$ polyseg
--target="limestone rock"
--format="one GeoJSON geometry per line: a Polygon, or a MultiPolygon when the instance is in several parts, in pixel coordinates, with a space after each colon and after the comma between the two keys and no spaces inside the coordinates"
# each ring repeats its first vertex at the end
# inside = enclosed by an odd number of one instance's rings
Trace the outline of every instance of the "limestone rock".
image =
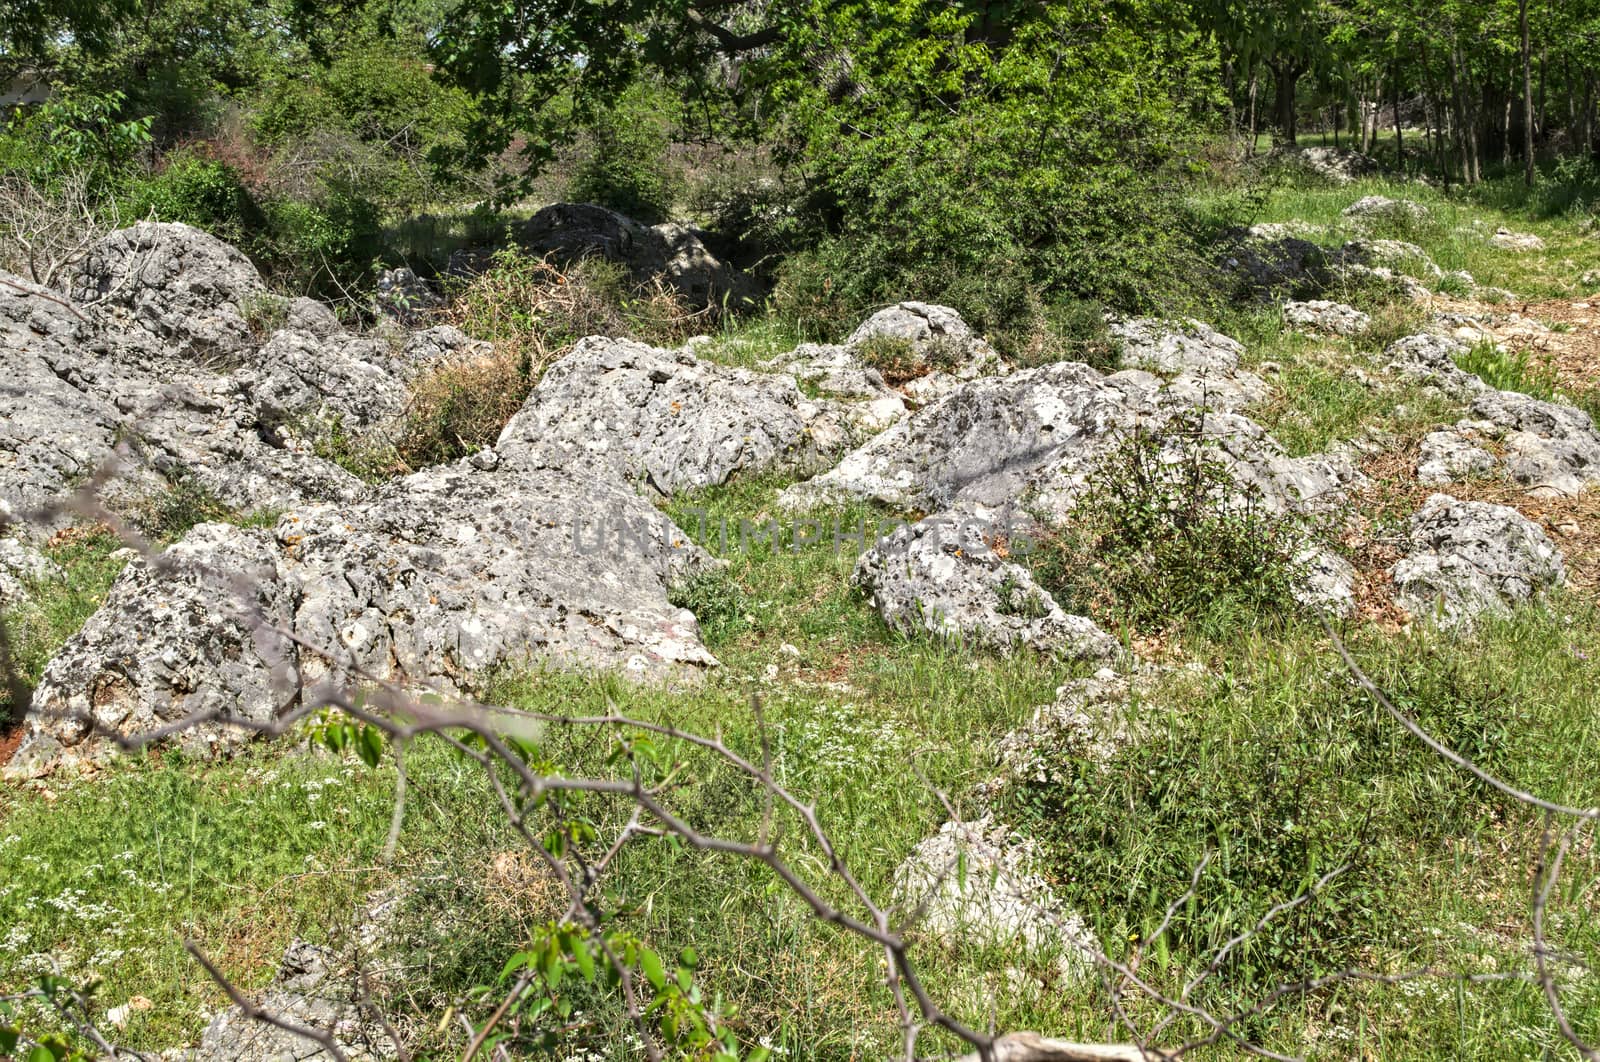
{"type": "Polygon", "coordinates": [[[1035,960],[1052,960],[1063,974],[1082,977],[1092,971],[1091,956],[1099,947],[1083,918],[1065,909],[1046,880],[1032,868],[1033,856],[1027,843],[990,817],[965,822],[945,822],[936,834],[919,843],[896,872],[896,892],[906,909],[923,912],[915,928],[952,948],[965,944],[1013,949],[1035,960]]]}
{"type": "Polygon", "coordinates": [[[1539,493],[1571,496],[1600,481],[1600,433],[1587,413],[1567,405],[1541,400],[1519,392],[1489,390],[1476,397],[1471,410],[1486,431],[1499,438],[1506,451],[1502,462],[1513,480],[1539,493]]]}
{"type": "Polygon", "coordinates": [[[1324,146],[1274,148],[1270,157],[1338,185],[1349,184],[1361,178],[1375,175],[1379,170],[1379,165],[1373,158],[1353,149],[1324,146]]]}
{"type": "Polygon", "coordinates": [[[844,345],[856,352],[875,340],[897,340],[908,344],[910,355],[926,364],[930,370],[903,384],[902,392],[916,404],[927,405],[947,395],[963,382],[984,375],[1003,374],[1008,368],[993,348],[970,328],[953,308],[908,300],[878,311],[856,328],[844,345]]]}
{"type": "Polygon", "coordinates": [[[426,320],[444,307],[444,300],[429,283],[410,269],[402,268],[382,270],[375,283],[374,302],[380,312],[406,325],[416,325],[426,320]]]}
{"type": "Polygon", "coordinates": [[[1430,485],[1440,485],[1486,474],[1494,470],[1498,462],[1493,454],[1482,448],[1458,431],[1432,431],[1422,441],[1419,451],[1419,463],[1416,471],[1419,482],[1430,485]]]}
{"type": "Polygon", "coordinates": [[[1498,249],[1522,253],[1526,252],[1541,251],[1545,249],[1545,242],[1535,234],[1517,233],[1502,227],[1489,237],[1488,241],[1490,245],[1498,249]]]}
{"type": "Polygon", "coordinates": [[[1412,518],[1409,536],[1409,554],[1391,568],[1397,602],[1419,620],[1436,620],[1446,627],[1465,623],[1482,614],[1503,612],[1565,582],[1565,570],[1560,552],[1540,528],[1509,507],[1480,502],[1466,502],[1435,493],[1412,518]]]}
{"type": "Polygon", "coordinates": [[[1424,222],[1430,217],[1429,211],[1423,205],[1407,199],[1393,199],[1379,195],[1368,195],[1357,200],[1342,211],[1342,215],[1358,225],[1375,221],[1424,222]]]}
{"type": "Polygon", "coordinates": [[[320,677],[325,668],[358,667],[395,680],[453,690],[468,690],[495,668],[538,665],[615,667],[642,678],[688,677],[716,661],[700,642],[694,616],[669,604],[668,589],[710,561],[668,518],[615,479],[596,470],[566,471],[500,466],[485,470],[470,459],[425,470],[385,485],[369,500],[353,505],[321,504],[291,509],[276,526],[284,580],[295,587],[294,630],[313,645],[329,648],[338,664],[307,661],[307,678],[320,677]]]}
{"type": "Polygon", "coordinates": [[[143,329],[164,343],[176,356],[192,362],[230,365],[256,344],[245,314],[252,300],[266,297],[266,288],[256,268],[242,252],[206,232],[178,223],[142,222],[106,236],[89,250],[70,278],[70,298],[79,304],[93,304],[113,314],[116,319],[143,329]]]}
{"type": "Polygon", "coordinates": [[[625,479],[645,482],[663,494],[722,483],[735,473],[754,474],[768,469],[806,465],[808,454],[804,400],[792,376],[729,368],[699,360],[686,351],[665,351],[632,341],[590,337],[549,368],[519,413],[506,426],[497,445],[502,458],[525,467],[575,468],[606,467],[625,479]]]}
{"type": "Polygon", "coordinates": [[[408,394],[383,342],[346,334],[324,337],[285,328],[275,333],[261,350],[254,369],[234,376],[265,426],[335,425],[346,430],[359,430],[398,418],[406,408],[408,394]]]}
{"type": "Polygon", "coordinates": [[[1436,387],[1450,397],[1466,400],[1488,388],[1479,377],[1460,368],[1454,359],[1467,352],[1467,348],[1454,339],[1429,333],[1424,333],[1401,338],[1384,350],[1388,369],[1408,379],[1436,387]]]}
{"type": "Polygon", "coordinates": [[[11,607],[26,600],[31,584],[62,574],[60,568],[35,546],[15,535],[0,539],[0,608],[11,607]]]}
{"type": "Polygon", "coordinates": [[[1008,652],[1019,647],[1070,658],[1108,658],[1114,654],[1118,643],[1088,618],[1066,614],[1025,568],[1001,558],[991,546],[996,525],[971,513],[942,513],[895,530],[859,557],[852,579],[892,628],[906,635],[930,634],[962,644],[1008,652]]]}
{"type": "Polygon", "coordinates": [[[298,657],[293,645],[274,629],[289,630],[293,616],[293,596],[282,580],[270,535],[219,524],[201,524],[153,562],[133,561],[113,585],[104,604],[47,664],[26,717],[26,737],[6,773],[23,777],[55,765],[106,753],[106,735],[137,735],[203,713],[217,717],[184,730],[177,740],[188,750],[206,755],[242,741],[249,733],[229,720],[265,724],[297,699],[298,657]]]}
{"type": "Polygon", "coordinates": [[[1359,335],[1370,327],[1371,319],[1369,315],[1350,306],[1326,300],[1313,300],[1302,302],[1290,301],[1284,305],[1285,320],[1297,328],[1343,336],[1359,335]]]}
{"type": "Polygon", "coordinates": [[[528,220],[511,226],[511,241],[536,256],[552,255],[566,262],[597,256],[626,266],[637,281],[646,281],[659,275],[693,306],[722,305],[725,299],[737,305],[755,295],[751,281],[732,266],[719,260],[705,245],[698,230],[671,222],[648,226],[603,207],[590,204],[557,204],[541,209],[528,220]]]}
{"type": "Polygon", "coordinates": [[[1225,372],[1236,368],[1245,349],[1235,340],[1215,331],[1202,322],[1191,319],[1175,322],[1152,318],[1137,318],[1114,322],[1110,326],[1111,335],[1123,344],[1122,367],[1173,375],[1185,371],[1208,372],[1225,372]]]}

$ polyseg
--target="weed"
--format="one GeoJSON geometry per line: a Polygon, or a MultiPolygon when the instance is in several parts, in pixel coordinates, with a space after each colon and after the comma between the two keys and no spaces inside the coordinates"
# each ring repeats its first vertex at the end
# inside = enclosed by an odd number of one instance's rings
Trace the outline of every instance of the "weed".
{"type": "Polygon", "coordinates": [[[1476,344],[1456,359],[1458,366],[1465,371],[1476,374],[1490,386],[1499,390],[1517,391],[1547,400],[1554,398],[1557,382],[1555,371],[1547,364],[1533,362],[1527,347],[1502,345],[1490,340],[1485,340],[1476,344]]]}
{"type": "Polygon", "coordinates": [[[674,606],[687,609],[695,614],[703,638],[709,647],[714,648],[736,637],[748,628],[749,596],[736,577],[724,566],[695,573],[671,593],[670,600],[674,606]]]}
{"type": "Polygon", "coordinates": [[[1159,429],[1136,427],[1121,446],[1102,461],[1077,506],[1070,523],[1058,529],[1030,555],[1041,580],[1070,611],[1085,611],[1157,630],[1182,620],[1213,627],[1240,614],[1268,616],[1294,610],[1297,560],[1307,529],[1302,520],[1275,512],[1264,503],[1258,489],[1238,482],[1230,466],[1206,437],[1203,416],[1186,413],[1159,429]]]}

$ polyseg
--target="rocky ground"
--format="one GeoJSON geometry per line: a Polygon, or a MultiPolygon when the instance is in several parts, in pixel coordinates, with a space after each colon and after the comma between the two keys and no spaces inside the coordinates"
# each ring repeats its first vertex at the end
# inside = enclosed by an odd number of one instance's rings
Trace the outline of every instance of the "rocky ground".
{"type": "MultiPolygon", "coordinates": [[[[990,676],[1032,668],[954,775],[970,792],[940,816],[908,816],[925,840],[875,851],[885,889],[921,911],[921,933],[948,946],[1048,953],[1048,984],[1074,984],[1107,931],[1045,830],[1019,816],[1018,787],[1117,762],[1157,739],[1196,683],[1233,682],[1251,651],[1193,627],[1133,623],[1022,548],[1053,543],[1096,518],[1133,440],[1145,440],[1154,483],[1183,485],[1186,468],[1207,476],[1191,499],[1210,520],[1282,536],[1283,572],[1308,632],[1324,617],[1356,637],[1469,639],[1485,626],[1587,607],[1600,583],[1600,431],[1582,404],[1600,380],[1600,297],[1521,298],[1385,233],[1428,224],[1430,208],[1407,199],[1349,193],[1340,223],[1357,234],[1334,249],[1312,240],[1314,226],[1280,222],[1240,232],[1226,259],[1276,326],[1269,344],[1196,321],[1135,318],[1108,322],[1120,359],[1108,372],[1075,362],[1013,367],[949,308],[908,301],[880,311],[837,345],[802,344],[751,363],[728,337],[699,338],[676,350],[591,336],[551,366],[491,448],[379,483],[354,476],[336,459],[339,439],[401,431],[412,380],[485,353],[484,345],[414,309],[380,333],[349,331],[325,305],[273,296],[238,251],[185,226],[142,224],[107,237],[58,292],[0,276],[0,494],[10,526],[0,546],[0,603],[21,609],[60,573],[62,544],[102,523],[116,528],[162,498],[205,499],[207,515],[158,551],[124,547],[97,609],[50,652],[0,762],[20,801],[96,785],[118,772],[115,737],[171,730],[161,744],[202,760],[239,754],[255,732],[330,691],[386,681],[435,696],[497,697],[510,676],[617,673],[680,706],[748,691],[879,707],[888,736],[850,724],[825,738],[850,759],[899,748],[912,705],[938,693],[893,693],[896,659],[990,676]],[[906,380],[875,367],[886,343],[919,368],[906,380]],[[837,556],[843,515],[845,562],[793,560],[809,544],[837,556]],[[825,600],[836,630],[800,624],[825,600]],[[727,539],[779,535],[741,556],[727,539]],[[706,596],[733,575],[736,604],[706,596]]],[[[330,1029],[353,1058],[393,1055],[348,983],[329,994],[350,947],[383,950],[364,929],[315,945],[297,938],[261,998],[299,1021],[330,1029]]],[[[223,1008],[194,1043],[149,1044],[199,1058],[300,1057],[273,1038],[245,1037],[239,1012],[223,1008]]],[[[1497,228],[1472,237],[1503,255],[1545,255],[1540,237],[1497,228]]],[[[0,986],[24,967],[0,955],[0,986]]]]}

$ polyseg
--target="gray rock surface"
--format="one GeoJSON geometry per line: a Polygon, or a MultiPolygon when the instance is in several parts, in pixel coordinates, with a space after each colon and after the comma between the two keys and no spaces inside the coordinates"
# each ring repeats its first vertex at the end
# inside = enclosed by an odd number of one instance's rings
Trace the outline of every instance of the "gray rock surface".
{"type": "Polygon", "coordinates": [[[1373,158],[1352,149],[1322,146],[1274,148],[1270,158],[1295,167],[1335,184],[1348,184],[1363,177],[1371,176],[1379,172],[1379,165],[1373,158]]]}
{"type": "Polygon", "coordinates": [[[1429,485],[1441,485],[1491,473],[1498,464],[1496,457],[1458,430],[1431,431],[1420,443],[1417,476],[1419,482],[1429,485]]]}
{"type": "Polygon", "coordinates": [[[736,305],[754,296],[754,288],[747,277],[712,254],[694,228],[670,222],[647,226],[603,207],[590,204],[557,204],[541,209],[529,219],[511,227],[511,241],[539,257],[550,253],[565,262],[595,256],[625,265],[639,282],[661,275],[693,306],[721,305],[726,298],[736,305]]]}
{"type": "Polygon", "coordinates": [[[1545,250],[1545,243],[1541,238],[1533,234],[1514,232],[1502,227],[1489,237],[1488,241],[1490,245],[1498,249],[1522,253],[1545,250]]]}
{"type": "Polygon", "coordinates": [[[967,324],[953,308],[908,300],[876,312],[854,330],[844,345],[855,351],[877,340],[898,340],[908,344],[912,356],[925,362],[932,370],[905,383],[901,391],[915,403],[925,405],[944,397],[965,381],[984,375],[1004,374],[1008,368],[993,348],[967,324]]]}
{"type": "Polygon", "coordinates": [[[1488,388],[1479,377],[1460,368],[1454,359],[1467,352],[1467,347],[1454,339],[1429,333],[1424,333],[1401,338],[1384,350],[1388,369],[1407,379],[1436,387],[1452,398],[1467,400],[1488,388]]]}
{"type": "Polygon", "coordinates": [[[69,296],[78,304],[95,304],[117,322],[142,328],[171,349],[176,356],[192,364],[230,365],[253,348],[257,342],[246,316],[252,301],[266,298],[266,288],[254,264],[238,249],[198,229],[178,223],[141,222],[103,237],[76,266],[69,282],[69,296]]]}
{"type": "Polygon", "coordinates": [[[817,466],[807,435],[808,419],[819,411],[805,401],[792,376],[730,368],[699,360],[686,351],[664,351],[634,341],[589,337],[549,368],[523,407],[505,428],[497,445],[503,455],[525,467],[570,468],[605,467],[629,481],[643,481],[662,494],[723,483],[734,473],[752,474],[775,468],[817,466]]]}
{"type": "Polygon", "coordinates": [[[423,323],[444,307],[444,300],[430,284],[410,269],[404,267],[383,270],[376,279],[373,301],[379,312],[409,326],[423,323]]]}
{"type": "Polygon", "coordinates": [[[1561,554],[1541,529],[1510,507],[1480,502],[1461,501],[1444,494],[1432,494],[1410,523],[1408,555],[1391,568],[1397,602],[1420,621],[1435,621],[1444,626],[1457,626],[1485,613],[1501,613],[1565,582],[1565,571],[1561,554]]]}
{"type": "Polygon", "coordinates": [[[1486,390],[1474,399],[1471,412],[1476,420],[1464,422],[1499,440],[1504,449],[1503,464],[1511,479],[1535,492],[1550,495],[1575,495],[1600,481],[1600,437],[1590,416],[1574,407],[1538,399],[1519,392],[1486,390]]]}
{"type": "Polygon", "coordinates": [[[1285,318],[1295,328],[1344,336],[1360,335],[1370,327],[1371,317],[1365,313],[1347,305],[1326,300],[1312,300],[1303,302],[1289,301],[1283,306],[1285,318]]]}
{"type": "Polygon", "coordinates": [[[63,762],[100,755],[108,751],[107,735],[139,735],[199,714],[216,714],[217,720],[185,729],[178,740],[189,751],[206,755],[248,738],[249,732],[227,720],[265,724],[297,699],[297,654],[290,642],[270,629],[291,627],[295,599],[283,579],[269,533],[202,523],[153,563],[135,559],[115,582],[104,604],[47,664],[26,717],[24,740],[5,773],[25,777],[63,762]]]}
{"type": "MultiPolygon", "coordinates": [[[[694,616],[668,602],[669,587],[710,562],[667,518],[609,475],[512,468],[483,469],[466,460],[394,481],[363,502],[302,505],[283,514],[272,532],[203,524],[167,551],[158,564],[134,564],[116,581],[105,605],[48,665],[26,724],[30,735],[9,770],[26,775],[112,751],[90,737],[86,721],[123,733],[143,732],[201,710],[222,709],[229,718],[268,721],[320,679],[354,682],[356,670],[401,683],[451,692],[470,690],[497,667],[538,665],[612,667],[644,679],[690,678],[716,661],[700,642],[694,616]],[[251,617],[293,634],[322,652],[298,652],[251,617]]],[[[219,751],[242,736],[234,727],[210,724],[189,730],[182,740],[197,752],[219,751]]]]}
{"type": "Polygon", "coordinates": [[[906,635],[931,634],[960,644],[1008,652],[1019,647],[1068,658],[1106,659],[1115,653],[1118,643],[1088,618],[1066,614],[1024,567],[1003,559],[992,547],[998,525],[973,513],[947,512],[896,529],[860,556],[852,577],[890,627],[906,635]]]}
{"type": "Polygon", "coordinates": [[[1154,685],[1148,675],[1128,676],[1104,667],[1089,678],[1073,680],[1057,688],[1052,703],[1038,706],[1027,724],[1004,735],[997,746],[999,776],[985,786],[985,792],[996,792],[1011,782],[1047,783],[1067,780],[1074,760],[1104,764],[1136,740],[1136,724],[1129,707],[1135,693],[1146,694],[1154,685]]]}
{"type": "Polygon", "coordinates": [[[1379,221],[1399,220],[1409,222],[1424,222],[1431,216],[1426,207],[1412,200],[1391,198],[1379,195],[1368,195],[1357,200],[1342,211],[1342,215],[1357,224],[1379,221]]]}
{"type": "Polygon", "coordinates": [[[1198,320],[1167,321],[1152,317],[1111,322],[1110,332],[1122,345],[1121,365],[1125,368],[1140,369],[1163,374],[1177,374],[1185,371],[1219,373],[1235,369],[1245,349],[1237,341],[1214,330],[1198,320]]]}
{"type": "MultiPolygon", "coordinates": [[[[253,1002],[264,1011],[293,1024],[329,1034],[342,1055],[353,1062],[375,1062],[399,1057],[399,1048],[376,1016],[360,1006],[373,983],[382,984],[389,980],[376,959],[388,945],[396,898],[377,896],[361,911],[362,923],[333,946],[316,945],[297,938],[287,947],[272,982],[254,995],[253,1002]]],[[[305,1062],[332,1057],[318,1044],[305,1037],[256,1021],[235,1005],[220,1012],[208,1023],[197,1047],[162,1052],[163,1062],[305,1062]]]]}
{"type": "Polygon", "coordinates": [[[1322,290],[1331,281],[1333,261],[1326,250],[1306,237],[1310,229],[1258,225],[1232,230],[1226,235],[1217,265],[1235,281],[1243,294],[1262,301],[1273,300],[1288,295],[1308,295],[1322,290]]]}
{"type": "Polygon", "coordinates": [[[17,605],[26,599],[33,584],[61,574],[60,568],[37,547],[15,535],[0,539],[0,608],[17,605]]]}
{"type": "Polygon", "coordinates": [[[964,945],[1003,948],[1035,960],[1053,961],[1060,973],[1071,978],[1089,975],[1098,943],[1081,917],[1065,908],[1048,882],[1034,868],[1032,850],[1026,841],[988,816],[979,820],[943,823],[939,832],[919,843],[896,872],[896,893],[906,909],[922,911],[914,929],[952,948],[964,945]]]}

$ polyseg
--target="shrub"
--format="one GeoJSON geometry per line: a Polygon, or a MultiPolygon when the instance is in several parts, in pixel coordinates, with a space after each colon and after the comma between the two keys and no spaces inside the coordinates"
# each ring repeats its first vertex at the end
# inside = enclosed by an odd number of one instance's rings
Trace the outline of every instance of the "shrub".
{"type": "Polygon", "coordinates": [[[276,272],[293,288],[315,293],[336,293],[359,282],[380,254],[382,245],[379,211],[374,203],[352,187],[332,186],[321,200],[275,199],[266,209],[271,232],[269,253],[276,272]]]}
{"type": "Polygon", "coordinates": [[[1146,629],[1161,629],[1186,620],[1212,632],[1236,617],[1284,615],[1297,609],[1294,591],[1300,568],[1298,555],[1306,539],[1305,521],[1270,510],[1255,487],[1242,484],[1205,435],[1202,414],[1183,414],[1159,429],[1136,427],[1122,445],[1105,457],[1089,482],[1070,523],[1045,538],[1030,556],[1040,581],[1067,607],[1146,629]]]}
{"type": "Polygon", "coordinates": [[[164,159],[161,168],[149,176],[133,179],[123,197],[124,215],[190,224],[244,248],[257,248],[266,215],[232,168],[224,162],[207,157],[200,148],[175,151],[164,159]]]}
{"type": "Polygon", "coordinates": [[[484,357],[448,363],[416,379],[410,387],[410,402],[403,427],[393,447],[404,465],[414,468],[446,462],[493,445],[507,422],[521,408],[537,379],[526,353],[504,348],[484,357]]]}
{"type": "Polygon", "coordinates": [[[697,572],[672,591],[669,600],[675,607],[688,609],[695,614],[703,638],[707,645],[715,647],[736,637],[748,627],[746,616],[750,608],[749,596],[744,587],[728,568],[720,567],[697,572]]]}
{"type": "Polygon", "coordinates": [[[660,100],[646,89],[635,87],[614,106],[600,113],[586,132],[582,156],[573,173],[566,193],[571,200],[603,205],[647,224],[665,220],[671,213],[682,182],[668,156],[669,132],[661,116],[660,100]]]}

